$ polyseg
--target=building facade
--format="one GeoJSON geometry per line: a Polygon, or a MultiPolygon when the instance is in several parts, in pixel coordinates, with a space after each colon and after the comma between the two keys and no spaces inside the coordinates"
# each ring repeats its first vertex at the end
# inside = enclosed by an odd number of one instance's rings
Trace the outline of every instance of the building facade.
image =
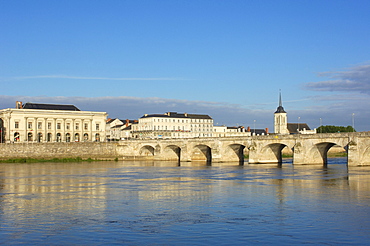
{"type": "Polygon", "coordinates": [[[207,137],[213,137],[213,119],[208,115],[180,113],[174,112],[168,112],[164,114],[146,114],[139,119],[137,124],[132,124],[132,136],[135,138],[184,138],[207,137]]]}
{"type": "Polygon", "coordinates": [[[246,136],[251,136],[252,134],[250,130],[250,128],[245,129],[243,126],[232,127],[222,126],[215,126],[213,127],[214,131],[213,136],[216,137],[227,137],[246,136]]]}
{"type": "Polygon", "coordinates": [[[11,108],[0,110],[1,142],[78,142],[83,141],[87,142],[100,141],[105,141],[106,137],[106,124],[107,112],[80,111],[77,107],[70,105],[40,104],[30,103],[22,104],[22,102],[16,102],[16,108],[11,108]]]}
{"type": "Polygon", "coordinates": [[[131,130],[131,125],[136,123],[139,121],[135,120],[131,120],[127,119],[126,120],[114,119],[108,119],[106,125],[106,132],[107,140],[110,141],[115,141],[124,140],[128,139],[132,137],[131,130]]]}

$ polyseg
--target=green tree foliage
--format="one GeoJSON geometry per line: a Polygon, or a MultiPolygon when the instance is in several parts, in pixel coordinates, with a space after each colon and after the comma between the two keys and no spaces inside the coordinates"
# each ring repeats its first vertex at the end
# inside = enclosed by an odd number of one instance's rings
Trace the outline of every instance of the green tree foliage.
{"type": "Polygon", "coordinates": [[[346,126],[348,127],[341,126],[325,125],[326,126],[321,126],[318,128],[317,129],[317,133],[329,133],[346,132],[356,132],[356,130],[351,126],[346,126]]]}

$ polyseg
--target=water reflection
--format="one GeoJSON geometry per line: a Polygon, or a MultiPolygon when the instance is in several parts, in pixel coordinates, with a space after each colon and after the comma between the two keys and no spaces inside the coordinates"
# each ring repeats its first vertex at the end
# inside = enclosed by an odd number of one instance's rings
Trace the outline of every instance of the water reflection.
{"type": "Polygon", "coordinates": [[[327,166],[293,166],[288,160],[281,165],[241,165],[230,163],[208,166],[196,163],[158,162],[119,162],[12,164],[0,164],[0,243],[55,244],[120,244],[189,244],[198,244],[202,242],[217,244],[259,244],[276,243],[276,239],[286,243],[334,244],[349,240],[359,245],[370,239],[368,232],[370,228],[369,216],[370,210],[369,182],[370,168],[364,167],[348,169],[338,158],[327,166]]]}

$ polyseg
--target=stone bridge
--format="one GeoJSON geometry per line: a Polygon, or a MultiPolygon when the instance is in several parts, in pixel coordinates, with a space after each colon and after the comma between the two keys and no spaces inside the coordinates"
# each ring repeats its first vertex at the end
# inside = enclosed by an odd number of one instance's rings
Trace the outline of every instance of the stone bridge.
{"type": "Polygon", "coordinates": [[[249,163],[282,163],[282,150],[287,147],[293,151],[293,164],[319,164],[323,165],[327,164],[327,154],[329,149],[334,146],[341,146],[347,151],[348,157],[348,165],[353,166],[370,165],[370,132],[353,133],[342,133],[314,134],[306,135],[302,134],[290,135],[268,135],[262,136],[240,137],[206,138],[178,139],[159,139],[137,140],[128,140],[119,142],[117,146],[117,155],[122,157],[127,160],[167,160],[183,162],[193,161],[214,162],[237,162],[244,163],[244,154],[249,153],[249,163]]]}

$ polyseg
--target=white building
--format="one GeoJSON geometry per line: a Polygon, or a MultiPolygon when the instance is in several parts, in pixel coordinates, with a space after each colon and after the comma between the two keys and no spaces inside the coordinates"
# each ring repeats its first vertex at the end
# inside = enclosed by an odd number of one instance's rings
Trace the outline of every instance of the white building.
{"type": "Polygon", "coordinates": [[[251,136],[251,132],[250,129],[246,129],[242,126],[235,127],[219,126],[214,126],[214,132],[213,136],[216,137],[227,137],[246,136],[251,136]]]}
{"type": "Polygon", "coordinates": [[[27,103],[23,105],[22,102],[16,102],[16,108],[11,108],[0,110],[0,138],[1,142],[59,142],[100,141],[104,141],[106,137],[106,123],[107,113],[103,112],[81,111],[73,105],[38,104],[34,103],[27,103]]]}
{"type": "Polygon", "coordinates": [[[213,137],[213,120],[210,116],[206,115],[181,113],[173,112],[168,112],[164,114],[146,114],[139,119],[137,124],[132,124],[132,133],[133,137],[138,138],[184,138],[207,137],[213,137]]]}
{"type": "Polygon", "coordinates": [[[125,119],[127,120],[112,119],[108,119],[106,125],[106,132],[107,140],[110,141],[115,141],[128,139],[132,137],[131,132],[131,125],[138,122],[136,121],[138,120],[133,120],[125,119]]]}

